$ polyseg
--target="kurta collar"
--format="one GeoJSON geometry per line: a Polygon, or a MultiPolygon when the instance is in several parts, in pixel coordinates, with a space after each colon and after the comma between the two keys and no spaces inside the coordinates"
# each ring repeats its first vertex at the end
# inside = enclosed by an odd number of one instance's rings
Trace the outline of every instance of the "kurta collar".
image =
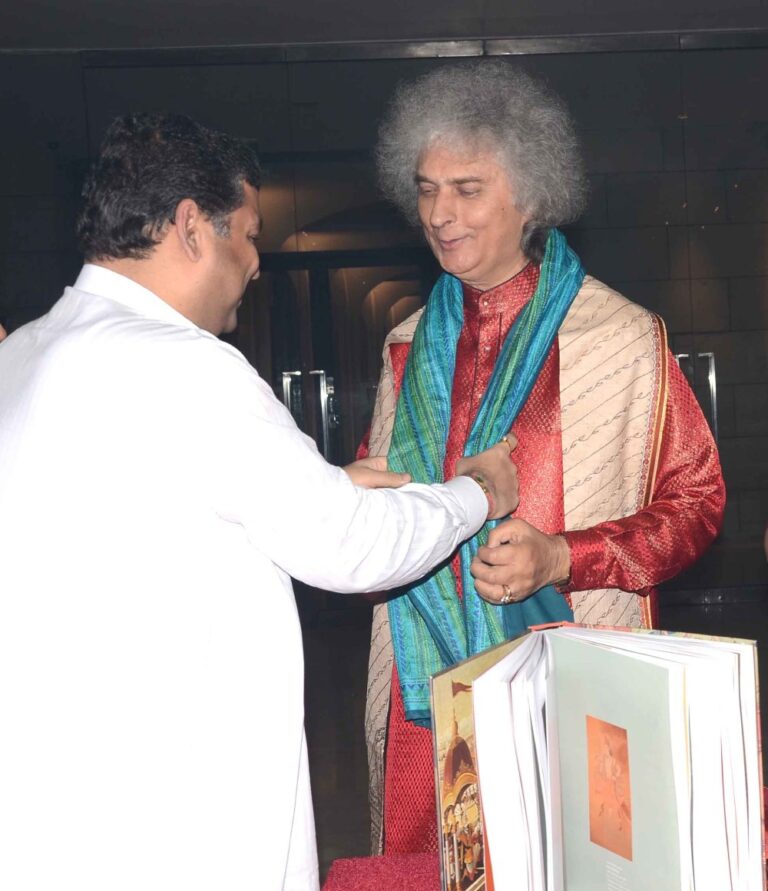
{"type": "Polygon", "coordinates": [[[183,327],[198,328],[198,326],[151,291],[124,275],[94,264],[86,263],[82,268],[74,285],[73,289],[88,292],[118,302],[143,316],[163,321],[183,327]]]}
{"type": "Polygon", "coordinates": [[[511,313],[515,316],[529,300],[535,291],[539,276],[539,267],[530,261],[525,267],[510,279],[488,290],[482,291],[462,282],[465,315],[477,315],[481,316],[511,313]]]}

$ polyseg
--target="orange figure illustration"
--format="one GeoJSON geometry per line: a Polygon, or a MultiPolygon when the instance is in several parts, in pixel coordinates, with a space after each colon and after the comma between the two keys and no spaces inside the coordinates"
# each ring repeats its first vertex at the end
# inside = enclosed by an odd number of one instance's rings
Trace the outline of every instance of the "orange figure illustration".
{"type": "Polygon", "coordinates": [[[632,816],[628,742],[626,729],[587,715],[587,744],[589,793],[590,841],[632,861],[632,816]]]}

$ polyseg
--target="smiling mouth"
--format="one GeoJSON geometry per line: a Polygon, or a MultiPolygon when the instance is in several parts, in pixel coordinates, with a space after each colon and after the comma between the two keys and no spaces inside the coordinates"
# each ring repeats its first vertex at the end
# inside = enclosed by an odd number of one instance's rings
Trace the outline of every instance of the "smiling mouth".
{"type": "Polygon", "coordinates": [[[461,236],[453,239],[444,239],[438,238],[437,240],[441,250],[450,251],[458,247],[465,240],[465,236],[461,236]]]}

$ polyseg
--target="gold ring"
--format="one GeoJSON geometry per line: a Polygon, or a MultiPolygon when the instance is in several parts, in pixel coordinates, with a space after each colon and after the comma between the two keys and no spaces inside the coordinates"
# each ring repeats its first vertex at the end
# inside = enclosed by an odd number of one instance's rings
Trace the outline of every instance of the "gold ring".
{"type": "Polygon", "coordinates": [[[502,597],[499,602],[503,605],[509,604],[513,599],[513,595],[510,586],[507,584],[503,584],[502,587],[504,593],[502,597]]]}
{"type": "Polygon", "coordinates": [[[501,438],[500,443],[505,443],[508,449],[509,449],[509,453],[512,454],[513,448],[510,442],[509,441],[508,435],[505,435],[501,438]]]}

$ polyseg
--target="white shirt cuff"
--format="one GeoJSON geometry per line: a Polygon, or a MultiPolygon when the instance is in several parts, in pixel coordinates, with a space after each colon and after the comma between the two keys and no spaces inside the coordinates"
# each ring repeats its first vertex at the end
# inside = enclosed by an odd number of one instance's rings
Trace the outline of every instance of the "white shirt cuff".
{"type": "Polygon", "coordinates": [[[487,519],[489,505],[487,497],[476,481],[467,476],[456,476],[445,484],[460,501],[465,508],[467,515],[467,522],[470,530],[467,537],[473,535],[480,529],[487,519]]]}

